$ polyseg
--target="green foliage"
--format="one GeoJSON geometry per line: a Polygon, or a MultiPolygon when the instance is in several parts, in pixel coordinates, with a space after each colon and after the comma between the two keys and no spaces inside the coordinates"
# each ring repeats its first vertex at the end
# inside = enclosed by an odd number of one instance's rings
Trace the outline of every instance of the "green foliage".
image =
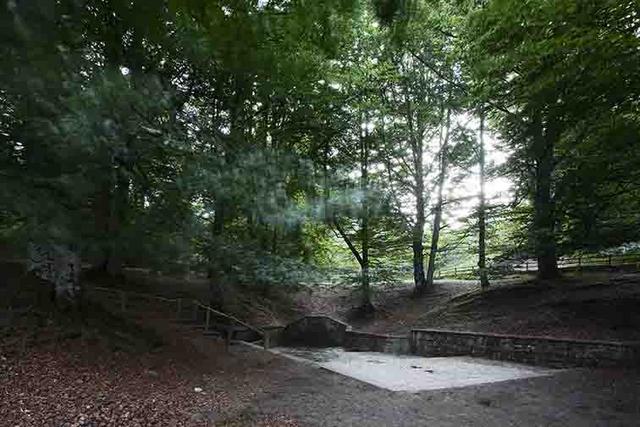
{"type": "Polygon", "coordinates": [[[414,11],[417,2],[413,0],[373,0],[373,6],[377,17],[381,23],[388,26],[393,24],[398,25],[398,23],[409,19],[414,11]]]}
{"type": "Polygon", "coordinates": [[[560,253],[595,250],[640,239],[639,112],[640,87],[639,10],[637,1],[535,1],[495,0],[484,2],[396,0],[310,2],[277,0],[133,2],[41,1],[3,2],[0,15],[0,206],[0,238],[24,248],[27,241],[54,241],[72,246],[94,267],[116,275],[124,264],[182,273],[196,269],[227,282],[268,286],[291,282],[324,281],[319,268],[370,269],[373,281],[405,276],[413,248],[432,237],[443,231],[439,249],[432,254],[439,265],[473,263],[476,256],[477,214],[470,215],[465,226],[452,229],[457,201],[448,199],[449,191],[472,177],[479,159],[473,119],[483,109],[511,156],[500,172],[518,184],[513,205],[488,208],[488,253],[494,259],[534,253],[542,237],[557,245],[560,253]],[[541,161],[549,159],[547,217],[540,219],[541,161]],[[437,212],[444,212],[440,225],[433,219],[437,212]]]}
{"type": "Polygon", "coordinates": [[[534,117],[542,117],[544,131],[557,133],[553,150],[554,164],[552,191],[556,214],[556,227],[560,232],[560,251],[567,251],[584,246],[593,248],[614,245],[637,237],[637,215],[629,212],[637,209],[629,196],[638,191],[636,142],[638,138],[637,112],[640,77],[638,71],[640,63],[637,16],[640,10],[636,1],[519,1],[495,0],[488,3],[471,15],[466,40],[470,45],[467,61],[473,73],[475,89],[480,99],[494,107],[494,118],[514,152],[507,172],[517,181],[520,194],[525,195],[535,192],[534,150],[530,132],[534,117]]]}

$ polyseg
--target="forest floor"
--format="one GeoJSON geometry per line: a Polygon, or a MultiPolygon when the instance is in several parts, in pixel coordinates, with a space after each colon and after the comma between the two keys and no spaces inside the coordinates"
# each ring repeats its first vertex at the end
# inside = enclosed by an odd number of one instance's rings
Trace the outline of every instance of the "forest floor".
{"type": "Polygon", "coordinates": [[[472,426],[538,425],[561,426],[636,425],[640,415],[640,372],[623,370],[562,370],[548,376],[449,389],[418,392],[395,392],[379,388],[309,364],[292,360],[242,344],[232,345],[228,354],[220,342],[183,326],[166,322],[159,332],[164,338],[164,344],[151,349],[135,352],[115,350],[95,341],[72,338],[30,347],[23,353],[16,352],[16,347],[2,347],[0,359],[0,417],[4,425],[29,426],[148,426],[361,426],[472,426]]]}
{"type": "Polygon", "coordinates": [[[70,333],[68,326],[61,328],[53,322],[35,328],[31,325],[23,330],[13,329],[10,334],[2,334],[0,341],[0,424],[4,426],[204,426],[212,425],[231,426],[297,426],[291,418],[275,412],[248,417],[244,411],[262,391],[268,378],[263,371],[271,371],[276,356],[263,352],[227,354],[222,342],[202,336],[199,331],[152,318],[145,321],[146,325],[153,323],[154,333],[143,332],[137,321],[113,331],[116,339],[97,335],[95,331],[85,330],[79,333],[70,333]]]}
{"type": "Polygon", "coordinates": [[[433,290],[419,298],[414,298],[412,284],[402,284],[378,289],[375,300],[378,311],[374,317],[366,319],[353,318],[352,314],[357,303],[357,292],[340,288],[326,289],[297,297],[298,310],[308,313],[324,313],[346,321],[357,329],[372,332],[405,334],[412,328],[431,328],[566,338],[620,341],[625,340],[640,341],[640,313],[637,309],[640,305],[640,273],[618,270],[565,273],[561,279],[541,284],[530,278],[518,277],[493,282],[489,290],[483,292],[476,281],[438,281],[433,290]]]}
{"type": "MultiPolygon", "coordinates": [[[[109,335],[95,329],[96,319],[80,332],[40,319],[37,327],[28,323],[0,334],[0,419],[3,425],[30,426],[166,425],[203,426],[371,426],[556,425],[561,426],[636,425],[640,415],[640,371],[615,369],[574,369],[558,371],[549,376],[414,393],[389,391],[322,369],[244,345],[233,345],[227,354],[222,343],[184,325],[168,322],[169,316],[152,308],[135,316],[133,311],[121,318],[111,312],[105,326],[109,335]]],[[[638,273],[609,271],[567,274],[562,280],[544,286],[519,278],[494,283],[488,292],[480,292],[473,281],[439,282],[433,291],[421,298],[412,298],[410,284],[381,288],[376,295],[377,315],[373,319],[358,320],[351,317],[358,292],[342,288],[299,292],[295,298],[295,314],[289,308],[281,315],[273,310],[273,318],[283,322],[294,316],[309,312],[329,314],[350,321],[357,329],[402,334],[414,327],[426,327],[617,340],[638,339],[640,290],[638,273]]],[[[95,308],[89,311],[96,317],[106,315],[95,308]]]]}

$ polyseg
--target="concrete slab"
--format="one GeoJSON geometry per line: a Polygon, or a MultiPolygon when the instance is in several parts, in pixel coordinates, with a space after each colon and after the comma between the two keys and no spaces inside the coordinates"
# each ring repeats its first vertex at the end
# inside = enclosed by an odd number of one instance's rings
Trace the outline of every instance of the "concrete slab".
{"type": "Polygon", "coordinates": [[[279,347],[272,351],[294,359],[315,365],[352,378],[392,391],[407,391],[412,392],[460,387],[518,379],[550,375],[558,371],[512,363],[468,357],[440,357],[430,358],[415,356],[365,352],[350,352],[340,348],[308,349],[279,347]]]}

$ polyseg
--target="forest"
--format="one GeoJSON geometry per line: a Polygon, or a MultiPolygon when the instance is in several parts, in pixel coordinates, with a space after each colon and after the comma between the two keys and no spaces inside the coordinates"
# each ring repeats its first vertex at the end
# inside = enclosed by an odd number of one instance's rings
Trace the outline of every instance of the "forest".
{"type": "Polygon", "coordinates": [[[0,426],[225,426],[229,427],[598,426],[636,426],[640,417],[640,6],[640,0],[0,0],[0,426]]]}
{"type": "Polygon", "coordinates": [[[411,279],[417,296],[432,289],[439,271],[465,266],[484,289],[504,268],[527,259],[542,281],[559,276],[558,260],[576,255],[637,253],[640,239],[640,6],[635,0],[344,0],[128,1],[3,1],[0,16],[0,179],[0,237],[5,252],[21,258],[46,245],[79,258],[83,268],[118,280],[125,268],[143,268],[171,275],[199,275],[210,280],[212,304],[223,306],[226,286],[272,287],[288,283],[336,280],[358,286],[364,311],[375,310],[372,298],[377,283],[411,279]]]}

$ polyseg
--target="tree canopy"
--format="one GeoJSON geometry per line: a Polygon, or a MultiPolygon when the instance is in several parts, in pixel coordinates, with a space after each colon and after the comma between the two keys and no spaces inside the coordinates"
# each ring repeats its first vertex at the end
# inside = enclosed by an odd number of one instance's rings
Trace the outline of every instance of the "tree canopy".
{"type": "Polygon", "coordinates": [[[491,265],[503,259],[536,258],[541,279],[558,275],[557,258],[576,253],[601,251],[640,240],[640,4],[633,0],[490,0],[486,1],[366,0],[114,1],[28,0],[0,5],[0,239],[16,251],[25,251],[29,242],[46,242],[69,246],[93,269],[115,277],[128,265],[178,273],[197,272],[210,278],[212,299],[221,299],[227,285],[322,281],[331,269],[355,270],[363,293],[362,306],[371,308],[374,283],[412,278],[418,294],[433,288],[438,269],[478,263],[473,273],[487,287],[491,265]],[[510,180],[512,192],[497,198],[492,189],[497,178],[510,180]]]}

